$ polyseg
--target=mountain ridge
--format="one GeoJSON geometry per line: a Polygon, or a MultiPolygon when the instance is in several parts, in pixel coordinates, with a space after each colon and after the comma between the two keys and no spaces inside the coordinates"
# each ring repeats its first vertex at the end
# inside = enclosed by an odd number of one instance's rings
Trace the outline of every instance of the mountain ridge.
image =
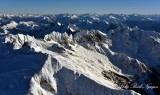
{"type": "MultiPolygon", "coordinates": [[[[0,86],[5,90],[0,90],[0,94],[5,95],[13,94],[18,95],[26,94],[31,95],[105,95],[115,95],[119,94],[124,95],[131,95],[148,94],[155,95],[159,93],[157,89],[148,89],[145,87],[134,89],[138,85],[148,85],[159,86],[159,82],[160,77],[158,72],[160,71],[160,48],[160,33],[152,31],[140,29],[139,27],[130,27],[124,22],[127,18],[136,21],[150,21],[149,16],[135,15],[112,15],[114,14],[100,16],[95,14],[91,15],[89,14],[77,16],[78,15],[63,14],[59,15],[39,16],[29,15],[31,16],[13,15],[0,15],[0,45],[1,69],[0,78],[1,76],[0,82],[4,85],[0,86]],[[14,67],[17,73],[16,78],[8,84],[7,80],[14,78],[10,72],[10,71],[14,73],[10,66],[11,63],[16,65],[14,67]],[[28,87],[21,89],[21,82],[28,87]],[[7,74],[10,78],[2,78],[7,74]],[[4,63],[7,70],[3,69],[4,63]],[[29,67],[27,63],[32,63],[29,67]],[[10,91],[6,91],[9,86],[10,91]],[[26,68],[30,71],[25,72],[26,68]],[[18,78],[18,74],[20,74],[20,78],[18,78]],[[19,73],[23,71],[22,75],[19,73]]],[[[160,17],[151,17],[155,19],[155,23],[160,17]]]]}

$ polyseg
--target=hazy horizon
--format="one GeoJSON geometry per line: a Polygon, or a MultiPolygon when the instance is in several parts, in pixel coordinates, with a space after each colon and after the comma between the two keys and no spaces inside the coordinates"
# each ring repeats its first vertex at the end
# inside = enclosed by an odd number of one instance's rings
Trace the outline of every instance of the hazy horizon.
{"type": "Polygon", "coordinates": [[[2,0],[0,4],[0,14],[28,14],[26,13],[35,14],[58,14],[62,13],[62,14],[66,13],[73,14],[83,14],[88,13],[107,14],[112,14],[110,13],[117,14],[160,14],[159,8],[160,9],[159,3],[160,5],[160,0],[136,0],[132,1],[126,0],[103,0],[99,1],[95,0],[73,0],[51,0],[53,1],[47,0],[44,1],[40,0],[22,0],[2,0]]]}

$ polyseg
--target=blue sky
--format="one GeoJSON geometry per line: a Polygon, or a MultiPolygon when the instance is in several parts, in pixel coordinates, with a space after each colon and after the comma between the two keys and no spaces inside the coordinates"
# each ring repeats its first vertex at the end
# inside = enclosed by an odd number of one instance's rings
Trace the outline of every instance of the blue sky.
{"type": "Polygon", "coordinates": [[[96,13],[100,14],[111,13],[116,13],[130,14],[134,13],[145,14],[160,14],[160,0],[1,0],[0,3],[0,13],[7,13],[5,14],[14,13],[12,14],[21,13],[21,14],[23,13],[42,14],[50,14],[67,13],[74,13],[78,14],[85,13],[96,13]]]}

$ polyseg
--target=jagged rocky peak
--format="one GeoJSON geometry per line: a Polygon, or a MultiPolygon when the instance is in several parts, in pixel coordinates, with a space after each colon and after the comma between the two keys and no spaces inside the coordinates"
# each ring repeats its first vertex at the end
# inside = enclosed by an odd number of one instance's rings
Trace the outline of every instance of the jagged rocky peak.
{"type": "Polygon", "coordinates": [[[28,35],[18,34],[16,35],[11,34],[7,35],[5,39],[5,43],[12,43],[13,45],[13,49],[19,49],[23,47],[21,46],[23,46],[25,42],[34,42],[36,39],[35,38],[28,35]]]}
{"type": "Polygon", "coordinates": [[[109,50],[108,46],[111,46],[112,44],[111,40],[107,37],[108,36],[100,31],[96,30],[89,30],[91,31],[87,30],[88,31],[82,30],[82,31],[76,32],[76,33],[72,35],[73,34],[68,34],[65,32],[66,33],[53,32],[49,34],[45,35],[44,39],[46,42],[53,43],[57,42],[61,44],[62,45],[66,46],[66,48],[69,47],[71,49],[72,46],[71,45],[75,46],[76,44],[79,45],[80,45],[86,48],[87,49],[89,49],[97,51],[100,53],[107,54],[105,53],[109,54],[113,53],[109,50]]]}

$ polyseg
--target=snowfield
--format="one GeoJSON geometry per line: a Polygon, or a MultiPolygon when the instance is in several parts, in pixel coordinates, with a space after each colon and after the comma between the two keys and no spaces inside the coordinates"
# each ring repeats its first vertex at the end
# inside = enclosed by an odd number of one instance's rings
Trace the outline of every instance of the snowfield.
{"type": "Polygon", "coordinates": [[[60,14],[58,15],[42,15],[44,16],[36,15],[0,15],[0,95],[159,95],[160,77],[160,34],[158,30],[155,26],[159,25],[160,21],[160,16],[155,15],[118,15],[110,14],[106,15],[88,14],[79,15],[67,14],[60,14]],[[146,26],[150,26],[152,28],[146,28],[146,26]],[[149,22],[153,21],[152,26],[149,22]],[[144,25],[136,24],[139,23],[143,23],[144,25]]]}

